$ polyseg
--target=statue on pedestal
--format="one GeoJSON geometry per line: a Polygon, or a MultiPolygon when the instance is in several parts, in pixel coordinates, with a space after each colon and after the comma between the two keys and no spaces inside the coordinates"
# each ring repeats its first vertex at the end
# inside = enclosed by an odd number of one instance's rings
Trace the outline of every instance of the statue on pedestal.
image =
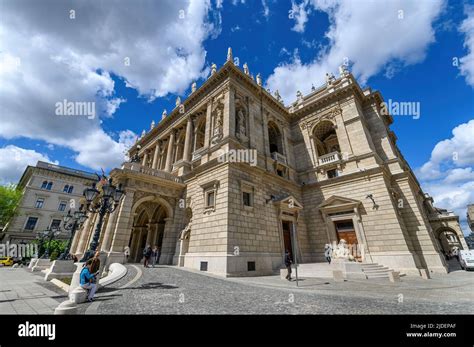
{"type": "Polygon", "coordinates": [[[326,73],[326,83],[327,85],[331,85],[333,84],[335,80],[335,76],[331,73],[326,73]]]}
{"type": "Polygon", "coordinates": [[[237,120],[238,130],[238,134],[245,136],[246,136],[246,119],[244,114],[240,108],[237,113],[237,120]]]}
{"type": "Polygon", "coordinates": [[[244,71],[245,74],[248,75],[250,74],[249,69],[247,63],[244,63],[243,67],[244,71]]]}
{"type": "Polygon", "coordinates": [[[193,82],[191,87],[191,91],[193,94],[196,90],[196,85],[197,87],[196,82],[193,82]]]}
{"type": "Polygon", "coordinates": [[[333,252],[333,258],[336,259],[341,259],[345,260],[354,261],[354,257],[352,256],[349,248],[347,243],[345,239],[341,239],[336,247],[333,252]]]}
{"type": "Polygon", "coordinates": [[[211,76],[215,74],[217,70],[217,66],[214,62],[211,66],[211,76]]]}

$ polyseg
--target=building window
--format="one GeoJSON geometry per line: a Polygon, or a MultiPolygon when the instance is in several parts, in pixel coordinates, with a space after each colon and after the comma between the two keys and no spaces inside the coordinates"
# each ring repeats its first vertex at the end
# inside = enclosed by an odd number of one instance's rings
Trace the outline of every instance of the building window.
{"type": "Polygon", "coordinates": [[[43,182],[41,186],[41,189],[51,190],[52,188],[53,183],[52,182],[44,181],[43,182]]]}
{"type": "Polygon", "coordinates": [[[206,207],[214,207],[215,205],[215,192],[213,190],[206,193],[206,207]]]}
{"type": "Polygon", "coordinates": [[[215,180],[202,185],[201,188],[203,189],[204,197],[204,203],[205,211],[203,212],[208,212],[208,210],[214,211],[215,210],[216,202],[217,190],[219,185],[219,181],[215,180]]]}
{"type": "Polygon", "coordinates": [[[35,207],[35,208],[39,208],[37,209],[43,208],[44,202],[44,198],[39,198],[36,200],[35,207]]]}
{"type": "Polygon", "coordinates": [[[254,204],[254,185],[250,182],[241,179],[240,183],[242,200],[242,206],[245,208],[252,208],[254,204]]]}
{"type": "Polygon", "coordinates": [[[71,185],[72,186],[69,186],[68,192],[70,195],[73,191],[73,188],[75,188],[71,185]]]}
{"type": "Polygon", "coordinates": [[[65,211],[67,205],[67,201],[62,201],[59,203],[58,210],[58,211],[62,211],[61,212],[65,211]]]}
{"type": "Polygon", "coordinates": [[[333,178],[338,177],[338,173],[336,169],[331,169],[333,170],[328,170],[327,173],[327,177],[329,178],[333,178]]]}
{"type": "Polygon", "coordinates": [[[64,192],[66,192],[67,194],[69,187],[69,185],[65,185],[63,191],[64,192]]]}
{"type": "Polygon", "coordinates": [[[37,223],[38,219],[37,217],[29,217],[25,226],[25,230],[29,230],[30,231],[34,230],[37,223]]]}
{"type": "Polygon", "coordinates": [[[61,220],[59,219],[53,219],[50,226],[50,229],[58,229],[60,228],[61,220]]]}
{"type": "Polygon", "coordinates": [[[242,194],[243,202],[244,206],[248,206],[251,207],[252,205],[251,197],[251,193],[247,192],[243,192],[242,194]]]}

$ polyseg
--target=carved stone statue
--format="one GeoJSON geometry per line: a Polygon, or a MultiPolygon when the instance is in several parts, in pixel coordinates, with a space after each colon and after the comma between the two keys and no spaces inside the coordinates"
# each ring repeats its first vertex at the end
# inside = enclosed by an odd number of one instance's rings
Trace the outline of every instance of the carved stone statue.
{"type": "Polygon", "coordinates": [[[211,75],[214,75],[216,72],[217,70],[217,66],[214,62],[211,66],[211,75]]]}
{"type": "Polygon", "coordinates": [[[215,122],[214,135],[218,135],[222,133],[223,121],[223,114],[221,109],[219,108],[218,107],[216,111],[215,122]]]}
{"type": "Polygon", "coordinates": [[[302,92],[298,90],[296,94],[297,100],[297,101],[301,101],[303,100],[303,96],[302,92]]]}
{"type": "Polygon", "coordinates": [[[335,80],[335,78],[333,74],[331,73],[326,73],[326,81],[327,85],[332,85],[335,80]]]}
{"type": "Polygon", "coordinates": [[[227,57],[227,61],[233,61],[232,50],[232,48],[230,47],[228,48],[227,57]]]}
{"type": "Polygon", "coordinates": [[[256,77],[257,84],[260,86],[262,85],[262,81],[260,73],[258,73],[256,77]]]}
{"type": "Polygon", "coordinates": [[[165,109],[162,114],[162,119],[166,118],[167,117],[167,113],[166,109],[165,109]]]}
{"type": "Polygon", "coordinates": [[[191,88],[192,93],[194,93],[196,90],[196,86],[197,88],[196,82],[193,82],[191,88]]]}
{"type": "Polygon", "coordinates": [[[316,91],[316,89],[313,83],[311,89],[312,92],[316,91]]]}
{"type": "Polygon", "coordinates": [[[155,126],[155,122],[156,121],[152,120],[150,128],[150,130],[154,128],[155,126]]]}
{"type": "Polygon", "coordinates": [[[178,96],[176,100],[176,107],[180,107],[178,106],[181,105],[181,98],[178,96]]]}
{"type": "Polygon", "coordinates": [[[238,134],[245,136],[246,136],[246,119],[242,109],[239,109],[237,113],[237,120],[238,130],[238,134]]]}
{"type": "Polygon", "coordinates": [[[249,69],[247,63],[244,63],[243,67],[244,71],[244,72],[246,75],[250,75],[249,69]]]}
{"type": "Polygon", "coordinates": [[[347,65],[343,64],[339,66],[339,73],[341,77],[347,77],[349,75],[349,71],[347,65]]]}
{"type": "Polygon", "coordinates": [[[141,137],[139,138],[143,138],[146,134],[146,131],[144,130],[142,130],[141,137]]]}
{"type": "Polygon", "coordinates": [[[274,93],[274,97],[279,101],[281,101],[281,95],[280,95],[278,90],[277,89],[274,93]]]}
{"type": "Polygon", "coordinates": [[[341,239],[336,247],[333,252],[333,258],[335,259],[339,259],[354,260],[354,257],[350,254],[350,250],[345,239],[341,239]]]}

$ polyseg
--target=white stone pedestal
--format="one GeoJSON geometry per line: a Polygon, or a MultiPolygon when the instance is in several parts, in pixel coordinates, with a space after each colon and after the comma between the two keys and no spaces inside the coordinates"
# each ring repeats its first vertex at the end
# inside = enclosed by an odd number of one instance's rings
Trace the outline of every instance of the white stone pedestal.
{"type": "Polygon", "coordinates": [[[49,268],[52,264],[52,262],[48,259],[38,259],[36,263],[31,269],[31,271],[41,271],[49,268]]]}
{"type": "Polygon", "coordinates": [[[48,281],[54,278],[58,278],[56,279],[63,278],[72,277],[76,269],[76,268],[72,260],[55,260],[52,264],[50,268],[46,270],[44,280],[48,281]]]}

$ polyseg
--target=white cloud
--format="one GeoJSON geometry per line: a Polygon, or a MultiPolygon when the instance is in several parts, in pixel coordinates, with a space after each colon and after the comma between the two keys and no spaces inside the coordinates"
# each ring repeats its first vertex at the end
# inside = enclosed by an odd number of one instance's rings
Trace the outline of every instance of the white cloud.
{"type": "Polygon", "coordinates": [[[445,168],[460,167],[474,165],[474,120],[470,120],[468,123],[464,123],[454,128],[452,132],[453,136],[452,138],[441,141],[436,144],[431,154],[430,160],[423,165],[419,170],[419,175],[421,179],[437,179],[443,176],[445,168]]]}
{"type": "Polygon", "coordinates": [[[460,125],[453,129],[453,134],[452,138],[441,141],[436,144],[431,154],[430,160],[423,165],[416,172],[424,191],[432,195],[435,201],[435,205],[455,212],[459,217],[465,233],[468,232],[466,224],[466,209],[467,205],[474,202],[474,119],[468,122],[460,125]]]}
{"type": "Polygon", "coordinates": [[[470,86],[474,87],[474,6],[465,5],[465,13],[467,18],[463,20],[459,29],[465,36],[464,46],[467,50],[468,54],[460,59],[460,66],[461,74],[466,77],[466,81],[470,86]]]}
{"type": "Polygon", "coordinates": [[[0,61],[9,63],[0,67],[0,137],[7,139],[26,137],[69,148],[77,153],[77,163],[96,169],[99,165],[105,168],[123,160],[123,144],[115,140],[101,128],[100,118],[90,119],[79,116],[57,116],[54,112],[55,103],[63,100],[85,102],[95,102],[97,114],[103,117],[112,116],[124,100],[114,94],[114,82],[110,74],[116,74],[125,80],[127,85],[134,88],[142,95],[152,98],[164,96],[170,93],[183,93],[193,80],[204,77],[206,52],[202,45],[204,40],[218,31],[219,27],[208,21],[210,1],[183,1],[169,0],[155,1],[141,0],[127,6],[118,1],[99,2],[90,0],[72,1],[59,1],[48,0],[40,2],[32,1],[8,2],[2,4],[2,20],[0,24],[0,61]],[[75,19],[70,19],[71,9],[75,11],[75,19]]]}
{"type": "MultiPolygon", "coordinates": [[[[285,102],[294,101],[297,89],[301,89],[304,93],[309,92],[312,84],[321,86],[325,81],[325,72],[331,72],[336,73],[339,65],[347,58],[352,62],[352,73],[364,83],[370,77],[389,67],[388,75],[392,74],[395,66],[405,66],[417,63],[424,59],[426,50],[429,44],[435,41],[433,23],[443,10],[445,5],[443,0],[426,0],[414,1],[408,0],[370,1],[328,1],[314,0],[310,2],[306,0],[299,5],[293,3],[292,9],[307,4],[304,8],[306,12],[311,8],[328,13],[330,26],[326,34],[329,44],[318,52],[312,61],[305,63],[298,59],[281,63],[273,72],[267,82],[267,87],[273,90],[278,89],[285,102]],[[402,20],[399,11],[404,11],[402,20]]],[[[297,28],[303,30],[310,27],[313,22],[309,21],[305,26],[296,24],[297,28]]]]}
{"type": "Polygon", "coordinates": [[[264,17],[268,19],[270,14],[270,10],[268,5],[267,0],[261,0],[262,5],[263,9],[263,13],[264,17]]]}
{"type": "Polygon", "coordinates": [[[295,23],[291,30],[301,33],[305,32],[305,27],[306,23],[308,20],[308,15],[311,11],[309,7],[308,6],[309,1],[305,0],[299,4],[298,4],[293,0],[292,1],[292,6],[290,12],[290,18],[294,19],[295,23]]]}
{"type": "Polygon", "coordinates": [[[38,161],[50,162],[58,165],[58,161],[51,161],[48,156],[37,152],[33,150],[29,150],[12,145],[9,145],[0,149],[0,184],[3,185],[12,183],[17,184],[27,165],[35,166],[38,161]]]}

